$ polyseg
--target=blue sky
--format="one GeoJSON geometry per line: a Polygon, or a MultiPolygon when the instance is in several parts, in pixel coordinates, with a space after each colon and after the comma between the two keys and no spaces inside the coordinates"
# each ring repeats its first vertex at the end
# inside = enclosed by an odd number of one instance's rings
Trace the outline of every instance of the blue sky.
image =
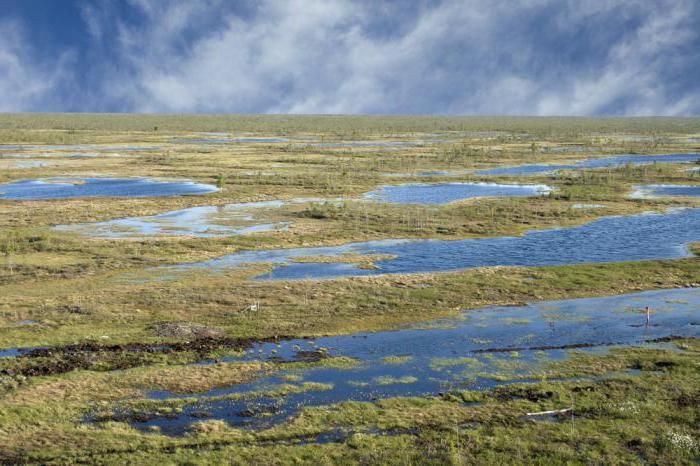
{"type": "Polygon", "coordinates": [[[328,113],[512,115],[700,115],[700,3],[696,0],[371,0],[2,0],[0,15],[0,111],[38,111],[262,113],[328,113]]]}

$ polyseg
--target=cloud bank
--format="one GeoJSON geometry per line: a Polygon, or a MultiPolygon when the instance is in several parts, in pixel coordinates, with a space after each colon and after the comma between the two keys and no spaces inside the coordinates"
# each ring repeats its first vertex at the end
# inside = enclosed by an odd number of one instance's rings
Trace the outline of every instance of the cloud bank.
{"type": "Polygon", "coordinates": [[[69,70],[74,60],[74,55],[69,51],[62,51],[49,63],[44,63],[36,58],[37,52],[28,44],[26,31],[20,22],[8,20],[0,20],[0,112],[14,111],[25,109],[37,108],[53,100],[54,90],[69,79],[69,70]]]}
{"type": "Polygon", "coordinates": [[[255,113],[483,114],[514,115],[691,115],[700,113],[700,7],[695,0],[450,0],[439,1],[269,0],[234,2],[223,0],[129,0],[125,9],[123,2],[80,2],[80,17],[84,31],[82,43],[57,50],[50,58],[38,58],[22,16],[0,23],[0,111],[60,110],[162,112],[255,113]]]}

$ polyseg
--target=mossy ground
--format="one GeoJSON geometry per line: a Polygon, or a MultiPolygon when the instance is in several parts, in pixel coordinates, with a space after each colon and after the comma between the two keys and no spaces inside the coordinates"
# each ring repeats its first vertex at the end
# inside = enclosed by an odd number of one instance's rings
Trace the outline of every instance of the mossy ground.
{"type": "MultiPolygon", "coordinates": [[[[693,199],[628,199],[634,184],[696,183],[700,178],[680,164],[579,171],[546,176],[484,177],[469,172],[474,169],[533,163],[559,163],[618,153],[700,152],[684,138],[700,133],[698,119],[596,119],[325,118],[44,115],[0,115],[0,141],[4,144],[108,144],[113,153],[128,145],[160,147],[154,151],[123,151],[124,156],[73,158],[74,149],[38,151],[56,164],[27,169],[11,168],[0,170],[0,182],[51,176],[147,176],[190,179],[223,186],[221,191],[203,196],[131,199],[106,198],[19,202],[0,200],[0,348],[95,342],[102,344],[171,342],[152,330],[159,322],[186,321],[217,328],[231,337],[309,336],[395,328],[487,305],[614,294],[646,289],[695,286],[700,282],[698,259],[532,268],[493,268],[441,274],[353,278],[329,281],[255,282],[247,278],[266,269],[264,265],[219,273],[191,272],[171,279],[151,270],[156,266],[202,260],[246,249],[317,246],[386,238],[463,238],[520,234],[531,229],[581,224],[605,215],[621,215],[699,204],[693,199]],[[345,198],[346,202],[291,205],[261,212],[262,220],[293,222],[288,230],[218,238],[174,237],[98,239],[54,231],[50,226],[153,214],[187,207],[302,197],[345,198]],[[550,196],[526,198],[472,200],[440,206],[400,206],[356,200],[379,185],[418,181],[487,181],[541,183],[556,188],[550,196]],[[237,135],[285,136],[290,143],[179,144],[172,141],[197,131],[222,131],[237,135]],[[298,141],[434,140],[433,132],[449,141],[388,149],[315,147],[298,141]],[[421,171],[452,171],[454,176],[416,177],[421,171]],[[635,143],[621,137],[630,133],[648,137],[635,143]],[[603,204],[605,208],[577,209],[577,203],[603,204]]],[[[268,362],[196,366],[201,354],[187,351],[148,354],[96,353],[82,368],[57,375],[4,378],[0,399],[0,462],[176,463],[233,461],[243,464],[309,463],[464,464],[638,463],[689,464],[698,458],[698,341],[687,340],[679,351],[626,349],[604,356],[576,355],[566,363],[532,375],[543,381],[533,385],[518,384],[483,393],[465,392],[425,398],[404,398],[307,409],[286,423],[258,433],[234,429],[218,421],[203,421],[196,432],[180,439],[141,433],[121,422],[81,423],[85,415],[141,396],[144,390],[161,389],[190,393],[250,380],[277,367],[268,362]],[[572,406],[576,417],[543,421],[524,418],[525,413],[572,406]],[[617,373],[632,368],[641,373],[592,381],[550,381],[555,378],[617,373]],[[333,441],[316,444],[319,433],[333,441]]],[[[59,359],[0,363],[0,370],[17,369],[13,364],[55,364],[59,359]]],[[[497,377],[511,377],[519,359],[513,355],[497,377]]],[[[346,259],[371,264],[372,257],[346,259]]],[[[289,384],[302,387],[305,381],[291,378],[289,384]]],[[[457,361],[435,361],[447,366],[457,361]]]]}
{"type": "MultiPolygon", "coordinates": [[[[307,408],[285,423],[260,431],[247,431],[230,427],[219,421],[202,421],[185,437],[175,438],[155,433],[142,434],[122,422],[79,423],[86,410],[110,406],[115,400],[127,399],[139,390],[162,387],[169,380],[168,369],[147,370],[140,367],[116,374],[83,372],[35,381],[4,397],[1,417],[6,441],[2,459],[35,462],[66,462],[83,461],[104,463],[133,462],[218,462],[230,458],[257,464],[285,464],[299,462],[362,464],[371,460],[392,464],[499,464],[515,461],[526,464],[563,463],[656,463],[691,464],[700,452],[697,405],[700,400],[700,370],[697,365],[698,340],[676,340],[677,350],[632,348],[615,350],[604,356],[576,353],[564,364],[557,362],[548,363],[547,376],[540,374],[542,382],[504,385],[486,392],[458,391],[424,398],[392,398],[373,402],[348,402],[329,407],[307,408]],[[557,416],[530,416],[526,413],[574,408],[557,416]],[[623,375],[629,369],[640,371],[634,375],[623,375]]],[[[202,370],[229,374],[231,369],[186,367],[178,369],[184,380],[201,375],[202,370]]],[[[263,369],[254,362],[238,368],[238,376],[263,369]]],[[[212,380],[229,384],[232,380],[216,376],[212,380]]],[[[160,403],[159,411],[178,408],[160,403]]],[[[323,389],[299,384],[299,389],[323,389]]],[[[286,392],[299,390],[290,385],[286,392]]]]}

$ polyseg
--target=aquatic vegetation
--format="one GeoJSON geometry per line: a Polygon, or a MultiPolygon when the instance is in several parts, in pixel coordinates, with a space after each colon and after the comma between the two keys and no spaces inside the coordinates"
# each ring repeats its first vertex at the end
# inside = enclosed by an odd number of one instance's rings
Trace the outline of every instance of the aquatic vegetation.
{"type": "MultiPolygon", "coordinates": [[[[85,235],[99,237],[116,238],[150,236],[182,236],[213,237],[231,235],[239,235],[278,230],[290,225],[286,222],[272,222],[256,218],[256,214],[262,209],[272,209],[284,206],[288,202],[280,201],[229,204],[221,206],[202,206],[167,212],[151,216],[124,218],[102,222],[65,225],[59,225],[53,228],[58,231],[75,232],[85,235]]],[[[305,202],[300,199],[288,201],[289,204],[305,202]]]]}
{"type": "Polygon", "coordinates": [[[530,232],[521,237],[447,241],[435,240],[412,240],[374,241],[331,247],[246,251],[197,263],[184,264],[167,269],[185,271],[195,269],[223,270],[236,268],[244,264],[261,263],[272,264],[274,268],[257,278],[274,279],[331,278],[380,274],[434,272],[489,266],[531,266],[654,259],[683,257],[688,255],[685,244],[700,239],[700,209],[683,209],[660,214],[648,214],[633,216],[603,218],[583,226],[530,232]],[[289,263],[296,257],[330,256],[341,254],[365,255],[370,254],[388,255],[396,258],[375,261],[380,270],[360,269],[344,263],[315,262],[309,263],[289,263]],[[645,236],[635,236],[638,231],[645,231],[645,236]]]}
{"type": "Polygon", "coordinates": [[[23,169],[30,169],[40,167],[44,167],[56,164],[54,162],[48,162],[40,160],[14,160],[8,165],[12,168],[23,169]]]}
{"type": "Polygon", "coordinates": [[[292,262],[303,263],[371,263],[377,261],[394,259],[396,256],[385,254],[372,254],[360,255],[349,253],[338,254],[340,255],[316,256],[298,256],[290,258],[292,262]]]}
{"type": "Polygon", "coordinates": [[[479,345],[485,345],[493,343],[493,340],[481,338],[477,338],[473,337],[469,340],[473,343],[479,345]]]}
{"type": "Polygon", "coordinates": [[[404,364],[410,362],[413,358],[413,356],[407,355],[403,356],[387,356],[381,359],[386,364],[404,364]]]}
{"type": "Polygon", "coordinates": [[[550,174],[562,170],[598,169],[603,168],[608,168],[661,163],[684,163],[697,162],[700,158],[700,154],[664,154],[662,155],[621,155],[613,157],[588,159],[570,164],[534,164],[509,167],[502,167],[489,169],[478,170],[474,173],[482,175],[533,175],[550,174]]]}
{"type": "Polygon", "coordinates": [[[435,370],[440,370],[441,368],[455,366],[466,366],[474,368],[481,366],[485,363],[475,358],[471,357],[461,357],[459,358],[436,358],[432,359],[430,363],[431,367],[435,370]]]}
{"type": "MultiPolygon", "coordinates": [[[[360,401],[389,396],[409,396],[436,392],[450,386],[476,386],[485,389],[508,381],[549,379],[559,376],[573,377],[622,370],[628,367],[630,355],[638,354],[619,343],[644,344],[646,339],[662,338],[674,334],[693,334],[688,325],[698,298],[698,289],[638,293],[616,297],[549,302],[522,307],[500,307],[468,312],[489,320],[489,326],[474,328],[468,320],[456,319],[454,328],[410,329],[369,334],[319,338],[312,342],[299,339],[255,343],[243,353],[216,357],[224,361],[213,365],[193,365],[189,371],[183,371],[182,381],[169,387],[170,393],[154,392],[146,399],[133,399],[99,415],[99,419],[113,419],[116,412],[129,412],[128,418],[143,430],[155,425],[173,434],[183,433],[198,418],[198,414],[205,405],[210,418],[224,417],[236,425],[242,421],[252,429],[267,425],[273,420],[264,416],[260,424],[246,416],[231,413],[230,401],[242,402],[237,409],[244,410],[248,400],[269,399],[275,406],[276,422],[281,422],[295,412],[297,403],[303,401],[305,406],[317,406],[355,399],[360,401]],[[624,309],[631,303],[643,301],[654,305],[682,295],[687,303],[675,304],[673,312],[654,317],[660,325],[650,328],[642,337],[634,324],[644,320],[632,314],[616,315],[615,310],[624,309]],[[525,327],[515,326],[504,330],[500,323],[501,318],[525,314],[531,318],[555,306],[569,319],[562,319],[553,330],[545,320],[534,320],[525,327]],[[495,341],[489,349],[476,344],[459,348],[465,356],[454,357],[456,339],[482,334],[495,341]],[[385,364],[397,356],[386,353],[401,348],[410,359],[404,359],[403,364],[385,364]],[[187,412],[162,414],[163,408],[186,407],[187,412]],[[303,380],[302,384],[289,384],[285,371],[303,380]],[[593,350],[601,347],[618,348],[602,356],[593,350]],[[243,379],[226,388],[226,379],[237,375],[243,379]],[[585,324],[579,323],[578,314],[595,316],[585,324]],[[512,344],[527,335],[527,346],[517,347],[512,344]],[[564,351],[574,347],[579,351],[569,355],[564,351]],[[307,351],[308,347],[333,349],[307,351]],[[605,333],[597,328],[604,323],[605,333]]],[[[33,357],[22,357],[7,361],[5,366],[24,374],[28,363],[36,372],[51,360],[41,359],[43,354],[60,355],[58,349],[41,351],[33,357]]],[[[159,370],[156,378],[137,377],[140,386],[164,389],[168,374],[181,369],[175,367],[159,370]]],[[[217,341],[201,341],[198,346],[184,345],[190,352],[168,362],[174,365],[192,363],[191,349],[204,345],[198,352],[208,354],[217,348],[217,341]]],[[[95,355],[88,358],[93,365],[101,364],[105,371],[120,366],[104,364],[110,360],[95,355]]]]}
{"type": "Polygon", "coordinates": [[[600,204],[588,204],[578,203],[572,205],[572,208],[577,209],[593,209],[604,208],[607,206],[600,204]]]}
{"type": "Polygon", "coordinates": [[[239,143],[279,143],[288,142],[289,138],[275,137],[236,137],[232,138],[219,136],[226,136],[226,134],[216,133],[208,134],[215,137],[197,138],[175,138],[170,142],[184,144],[216,144],[239,143]]]}
{"type": "Polygon", "coordinates": [[[529,320],[520,318],[508,317],[510,318],[505,318],[501,319],[501,322],[505,325],[527,325],[529,322],[529,320]]]}
{"type": "Polygon", "coordinates": [[[504,464],[534,460],[547,464],[692,463],[698,456],[697,286],[697,200],[691,196],[628,198],[634,186],[695,186],[697,174],[680,165],[696,160],[697,119],[600,119],[412,117],[19,114],[0,116],[0,218],[0,463],[183,463],[504,464]],[[60,200],[10,199],[7,187],[26,183],[24,194],[98,189],[91,180],[197,180],[207,197],[147,193],[125,197],[101,188],[95,197],[68,197],[60,200]],[[388,181],[409,203],[369,202],[362,195],[383,190],[388,181]],[[524,191],[519,196],[487,197],[485,191],[502,187],[524,191]],[[526,186],[548,186],[549,193],[526,192],[526,186]],[[650,325],[645,324],[645,306],[652,308],[650,325]],[[555,166],[575,167],[550,174],[555,166]],[[435,183],[415,183],[420,176],[435,183]]]}
{"type": "Polygon", "coordinates": [[[513,185],[489,183],[448,183],[446,184],[408,184],[392,186],[383,186],[378,190],[365,194],[366,198],[380,201],[407,204],[442,204],[464,199],[480,197],[536,196],[548,194],[552,189],[547,185],[513,185]]]}
{"type": "Polygon", "coordinates": [[[302,147],[331,148],[350,148],[354,147],[361,148],[392,148],[408,146],[418,146],[424,144],[420,141],[356,141],[346,142],[340,141],[342,142],[316,143],[307,143],[302,145],[302,147]]]}
{"type": "Polygon", "coordinates": [[[386,385],[403,384],[412,384],[417,382],[418,378],[414,376],[403,376],[398,378],[391,376],[381,376],[373,379],[372,381],[374,384],[382,386],[386,385]]]}

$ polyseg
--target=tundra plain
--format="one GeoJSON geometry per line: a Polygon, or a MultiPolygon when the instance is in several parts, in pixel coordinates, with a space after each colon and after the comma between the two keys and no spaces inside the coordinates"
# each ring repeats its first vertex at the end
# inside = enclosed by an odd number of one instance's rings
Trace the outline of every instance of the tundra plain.
{"type": "Polygon", "coordinates": [[[0,463],[72,463],[399,464],[695,464],[700,457],[700,231],[694,223],[700,204],[700,118],[550,118],[3,114],[0,123],[0,463]],[[559,262],[536,260],[554,243],[517,242],[543,235],[555,242],[573,233],[583,241],[562,247],[559,262]],[[471,266],[457,259],[483,244],[496,245],[471,266]],[[413,269],[401,259],[413,255],[440,265],[413,269]],[[502,249],[523,255],[519,263],[497,255],[502,249]],[[609,255],[593,254],[614,237],[609,255]]]}

